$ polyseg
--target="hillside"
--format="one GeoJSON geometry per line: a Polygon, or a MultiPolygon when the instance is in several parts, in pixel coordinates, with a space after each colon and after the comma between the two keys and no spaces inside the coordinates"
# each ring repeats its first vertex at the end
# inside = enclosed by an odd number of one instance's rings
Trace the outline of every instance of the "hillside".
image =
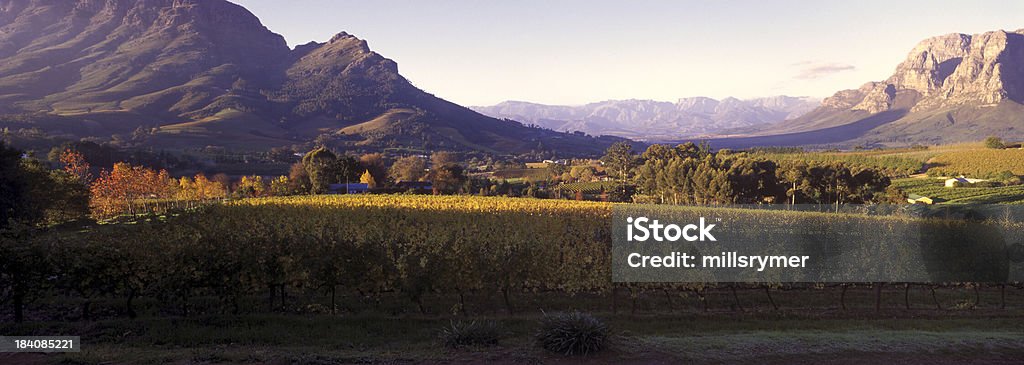
{"type": "Polygon", "coordinates": [[[467,150],[512,153],[543,149],[574,153],[594,153],[612,142],[548,131],[487,117],[429,94],[411,85],[399,72],[397,63],[371,50],[366,41],[343,32],[324,43],[313,42],[292,49],[247,9],[224,0],[0,0],[0,114],[0,127],[34,127],[54,136],[107,138],[128,134],[141,127],[154,130],[145,143],[164,148],[227,145],[240,148],[261,149],[310,141],[320,136],[337,147],[378,147],[398,145],[415,148],[467,150]],[[363,133],[342,132],[345,128],[377,120],[376,127],[363,133]],[[407,109],[415,111],[399,119],[386,117],[407,109]]]}
{"type": "Polygon", "coordinates": [[[818,108],[798,118],[762,127],[739,138],[725,138],[712,140],[722,146],[778,145],[901,146],[916,144],[939,144],[977,141],[993,135],[1009,139],[1024,139],[1024,38],[1024,29],[1013,32],[999,30],[975,35],[949,34],[924,40],[911,50],[904,62],[897,66],[892,76],[883,81],[867,83],[856,89],[840,91],[825,99],[818,108]]]}
{"type": "Polygon", "coordinates": [[[499,118],[506,118],[559,131],[580,131],[594,135],[610,135],[641,140],[660,141],[714,134],[731,129],[754,127],[798,117],[815,108],[820,100],[804,97],[776,96],[746,100],[727,98],[720,100],[704,97],[683,98],[674,103],[649,100],[612,100],[577,106],[547,105],[524,102],[508,101],[492,106],[470,108],[487,115],[499,118]]]}

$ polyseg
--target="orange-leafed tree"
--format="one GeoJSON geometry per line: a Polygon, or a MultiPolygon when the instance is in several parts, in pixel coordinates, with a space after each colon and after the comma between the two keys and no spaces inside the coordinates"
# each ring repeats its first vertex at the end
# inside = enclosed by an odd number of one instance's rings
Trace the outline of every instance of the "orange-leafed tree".
{"type": "Polygon", "coordinates": [[[92,178],[90,171],[90,164],[85,160],[84,155],[77,151],[70,149],[66,149],[61,153],[60,160],[64,166],[64,170],[67,174],[86,186],[91,182],[92,178]]]}
{"type": "Polygon", "coordinates": [[[203,200],[220,199],[225,198],[227,193],[226,188],[223,183],[208,179],[204,174],[197,174],[194,179],[196,194],[198,200],[203,200]]]}
{"type": "Polygon", "coordinates": [[[126,212],[133,215],[138,213],[137,208],[140,204],[144,210],[148,208],[147,200],[154,199],[170,198],[174,196],[174,191],[169,174],[166,170],[157,171],[140,166],[132,166],[124,162],[115,164],[111,170],[102,170],[100,176],[91,184],[92,206],[94,215],[101,217],[115,216],[126,212]]]}

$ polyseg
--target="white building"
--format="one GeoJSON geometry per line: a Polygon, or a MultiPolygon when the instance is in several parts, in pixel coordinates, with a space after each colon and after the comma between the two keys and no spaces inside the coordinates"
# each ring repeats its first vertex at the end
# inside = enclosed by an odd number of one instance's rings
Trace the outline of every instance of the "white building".
{"type": "Polygon", "coordinates": [[[948,179],[945,182],[945,187],[955,187],[958,183],[961,185],[968,185],[973,184],[979,182],[988,181],[983,179],[976,179],[968,178],[962,176],[954,178],[948,179]]]}

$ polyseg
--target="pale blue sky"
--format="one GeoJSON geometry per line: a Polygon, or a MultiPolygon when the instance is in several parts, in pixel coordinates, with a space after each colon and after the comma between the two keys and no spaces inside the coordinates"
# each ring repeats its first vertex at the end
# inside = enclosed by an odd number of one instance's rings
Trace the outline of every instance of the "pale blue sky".
{"type": "Polygon", "coordinates": [[[292,46],[314,40],[323,42],[342,30],[368,41],[372,49],[397,62],[401,73],[419,87],[462,105],[487,105],[510,99],[553,104],[580,104],[594,101],[635,98],[671,101],[687,96],[736,97],[745,98],[772,95],[828,96],[836,91],[887,78],[917,42],[927,37],[950,33],[978,33],[991,30],[1024,28],[1024,0],[966,1],[701,1],[635,0],[631,1],[537,0],[485,1],[465,0],[233,0],[255,13],[271,30],[283,35],[292,46]]]}

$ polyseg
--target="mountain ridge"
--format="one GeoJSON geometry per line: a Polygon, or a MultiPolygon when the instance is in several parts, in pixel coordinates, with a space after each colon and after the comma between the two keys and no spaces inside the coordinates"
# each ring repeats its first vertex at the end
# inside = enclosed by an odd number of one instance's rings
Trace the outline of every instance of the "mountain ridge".
{"type": "MultiPolygon", "coordinates": [[[[0,113],[38,120],[34,125],[54,134],[76,137],[108,137],[130,133],[137,128],[153,129],[146,144],[163,148],[214,145],[263,149],[320,139],[340,148],[380,149],[395,146],[431,150],[439,149],[476,150],[498,153],[522,153],[544,149],[593,154],[614,140],[558,133],[487,117],[418,89],[399,73],[397,63],[371,50],[366,41],[342,31],[326,42],[312,42],[292,48],[245,7],[223,0],[0,0],[0,113]],[[375,128],[355,134],[345,128],[376,120],[375,128]],[[76,121],[91,128],[67,128],[76,121]],[[413,109],[414,113],[394,112],[413,109]],[[62,123],[47,123],[60,118],[62,123]]],[[[13,124],[0,118],[0,127],[13,124]]]]}
{"type": "Polygon", "coordinates": [[[725,138],[714,140],[720,144],[733,147],[761,144],[811,145],[822,144],[819,131],[842,128],[846,136],[840,140],[830,139],[827,143],[834,146],[903,146],[913,144],[942,144],[975,141],[994,135],[1009,139],[1024,139],[1024,30],[1010,31],[998,30],[973,35],[954,33],[927,38],[913,47],[903,62],[897,65],[892,75],[885,80],[868,82],[856,89],[842,90],[823,100],[821,106],[801,117],[760,127],[738,138],[725,138]]]}
{"type": "Polygon", "coordinates": [[[491,106],[470,106],[473,110],[498,118],[507,118],[560,131],[577,131],[597,135],[604,134],[643,140],[664,140],[707,135],[731,129],[749,127],[774,122],[801,115],[816,106],[819,100],[809,97],[774,96],[744,100],[729,97],[719,100],[707,97],[697,97],[681,98],[674,102],[639,99],[609,100],[579,105],[550,105],[518,101],[507,101],[491,106]]]}

